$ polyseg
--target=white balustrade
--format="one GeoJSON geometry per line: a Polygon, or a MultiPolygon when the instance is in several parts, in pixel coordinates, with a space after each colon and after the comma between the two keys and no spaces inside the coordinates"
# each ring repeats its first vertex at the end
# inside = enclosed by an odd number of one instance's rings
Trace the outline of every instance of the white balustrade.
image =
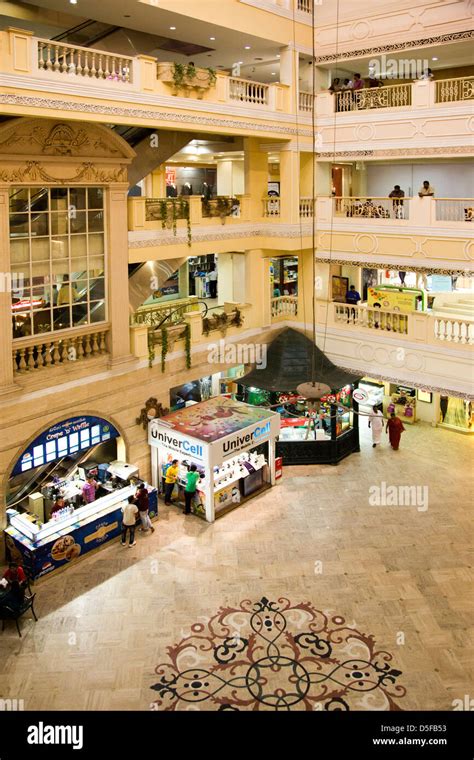
{"type": "Polygon", "coordinates": [[[436,83],[436,102],[439,103],[453,102],[474,99],[474,76],[435,81],[436,83]]]}
{"type": "Polygon", "coordinates": [[[410,198],[366,197],[338,197],[333,199],[333,210],[334,216],[356,218],[373,219],[377,220],[384,219],[409,219],[410,198]]]}
{"type": "Polygon", "coordinates": [[[98,50],[48,40],[38,39],[37,43],[38,69],[45,72],[66,74],[74,76],[128,83],[132,82],[132,74],[133,58],[98,50]]]}
{"type": "Polygon", "coordinates": [[[333,304],[335,321],[346,325],[350,327],[360,327],[367,328],[400,334],[408,334],[408,315],[398,312],[387,311],[371,307],[337,303],[333,304]]]}
{"type": "Polygon", "coordinates": [[[243,103],[268,106],[269,102],[269,85],[261,83],[243,79],[231,77],[229,80],[229,96],[232,101],[238,101],[243,103]]]}
{"type": "Polygon", "coordinates": [[[296,318],[298,314],[298,298],[295,296],[282,296],[271,299],[271,314],[273,319],[281,317],[285,317],[296,318]]]}
{"type": "Polygon", "coordinates": [[[474,322],[465,318],[453,319],[442,317],[436,317],[434,326],[435,336],[437,340],[451,343],[455,343],[467,345],[474,345],[474,322]]]}
{"type": "Polygon", "coordinates": [[[280,217],[280,197],[271,196],[263,199],[263,217],[280,217]]]}
{"type": "Polygon", "coordinates": [[[107,353],[106,340],[109,330],[108,326],[95,327],[91,326],[85,329],[73,330],[62,333],[56,333],[40,334],[30,338],[14,340],[12,357],[14,374],[20,374],[30,372],[60,364],[79,362],[92,357],[107,353]]]}
{"type": "Polygon", "coordinates": [[[307,113],[311,113],[313,108],[314,98],[313,94],[309,92],[299,90],[299,111],[307,113]]]}
{"type": "Polygon", "coordinates": [[[312,218],[314,214],[314,209],[315,201],[310,197],[304,197],[300,199],[299,208],[300,218],[312,218]]]}
{"type": "Polygon", "coordinates": [[[301,12],[310,13],[312,13],[313,1],[314,0],[296,0],[296,9],[301,12]]]}
{"type": "Polygon", "coordinates": [[[444,198],[435,198],[436,220],[441,221],[472,222],[474,215],[474,199],[444,198]]]}

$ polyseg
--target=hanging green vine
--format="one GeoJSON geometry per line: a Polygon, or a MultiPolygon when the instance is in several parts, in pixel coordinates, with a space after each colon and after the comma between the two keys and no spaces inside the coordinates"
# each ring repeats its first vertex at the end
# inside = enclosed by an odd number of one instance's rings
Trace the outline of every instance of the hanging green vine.
{"type": "Polygon", "coordinates": [[[213,87],[215,85],[217,78],[216,71],[212,68],[207,66],[206,71],[208,72],[209,78],[209,87],[213,87]]]}
{"type": "MultiPolygon", "coordinates": [[[[192,64],[173,63],[172,79],[175,90],[178,91],[187,86],[196,86],[194,83],[198,75],[198,69],[192,64]]],[[[215,70],[210,67],[203,70],[207,73],[208,80],[207,85],[209,88],[214,86],[217,78],[215,70]]]]}
{"type": "Polygon", "coordinates": [[[161,370],[164,374],[166,363],[166,358],[168,351],[168,331],[166,326],[162,326],[161,331],[161,370]]]}
{"type": "Polygon", "coordinates": [[[148,354],[149,368],[152,367],[155,356],[154,334],[153,330],[148,330],[148,354]]]}
{"type": "Polygon", "coordinates": [[[185,76],[186,72],[186,68],[185,64],[177,63],[173,63],[173,69],[172,74],[174,87],[178,90],[182,88],[184,85],[185,76]]]}
{"type": "Polygon", "coordinates": [[[189,323],[186,323],[183,331],[183,335],[185,340],[185,348],[186,366],[187,370],[191,368],[191,327],[189,323]]]}
{"type": "Polygon", "coordinates": [[[165,229],[166,227],[168,216],[168,203],[166,199],[160,199],[159,202],[159,211],[162,227],[162,229],[165,229]]]}

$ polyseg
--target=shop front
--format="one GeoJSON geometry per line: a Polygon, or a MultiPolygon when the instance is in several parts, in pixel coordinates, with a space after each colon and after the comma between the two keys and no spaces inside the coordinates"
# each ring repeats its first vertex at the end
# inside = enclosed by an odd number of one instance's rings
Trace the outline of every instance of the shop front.
{"type": "MultiPolygon", "coordinates": [[[[11,472],[7,502],[7,527],[5,531],[6,553],[8,558],[21,563],[30,579],[34,580],[68,565],[77,558],[119,536],[121,529],[122,506],[144,481],[140,479],[138,468],[118,457],[125,456],[125,447],[119,431],[108,421],[102,418],[87,415],[61,421],[39,434],[21,454],[11,472]]],[[[150,517],[157,516],[157,490],[147,486],[149,491],[150,517]]]]}
{"type": "Polygon", "coordinates": [[[295,389],[311,376],[312,352],[312,342],[303,334],[288,327],[268,346],[266,368],[254,370],[239,380],[240,398],[261,408],[274,408],[280,415],[281,428],[276,447],[276,457],[282,457],[284,465],[327,463],[335,464],[351,453],[359,451],[358,416],[358,401],[352,394],[360,378],[336,366],[316,347],[317,380],[327,385],[332,390],[317,402],[312,402],[298,395],[295,389]]]}
{"type": "Polygon", "coordinates": [[[163,477],[169,464],[174,460],[178,460],[178,480],[171,498],[175,506],[183,506],[187,474],[194,464],[200,477],[191,505],[192,513],[210,522],[275,484],[275,440],[280,430],[280,419],[279,414],[220,396],[173,412],[167,416],[152,420],[149,425],[149,443],[151,448],[152,478],[153,485],[157,488],[163,488],[163,477]]]}

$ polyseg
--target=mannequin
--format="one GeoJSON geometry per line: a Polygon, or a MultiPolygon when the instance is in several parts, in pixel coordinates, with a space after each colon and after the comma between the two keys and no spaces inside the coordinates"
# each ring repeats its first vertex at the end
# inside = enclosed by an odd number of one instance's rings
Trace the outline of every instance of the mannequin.
{"type": "Polygon", "coordinates": [[[193,193],[192,185],[188,182],[186,182],[182,188],[181,193],[181,195],[186,196],[192,195],[193,193]]]}
{"type": "Polygon", "coordinates": [[[176,184],[172,183],[166,186],[166,197],[177,197],[178,194],[176,184]]]}
{"type": "Polygon", "coordinates": [[[210,199],[212,195],[212,190],[210,186],[204,180],[201,192],[202,198],[205,200],[210,200],[210,199]]]}

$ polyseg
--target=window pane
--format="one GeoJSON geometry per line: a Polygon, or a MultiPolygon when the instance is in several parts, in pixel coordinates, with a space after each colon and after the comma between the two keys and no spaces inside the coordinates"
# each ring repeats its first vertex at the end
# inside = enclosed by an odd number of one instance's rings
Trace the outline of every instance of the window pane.
{"type": "Polygon", "coordinates": [[[78,302],[86,302],[88,299],[89,289],[87,280],[76,280],[75,282],[77,295],[75,301],[78,302]]]}
{"type": "Polygon", "coordinates": [[[55,330],[66,329],[71,326],[70,319],[69,306],[63,306],[65,307],[57,308],[53,309],[53,313],[54,327],[55,330]]]}
{"type": "Polygon", "coordinates": [[[69,195],[69,204],[70,208],[74,207],[79,210],[82,210],[86,208],[86,188],[70,188],[69,195]]]}
{"type": "Polygon", "coordinates": [[[28,237],[29,233],[28,218],[29,220],[28,214],[23,213],[21,214],[14,213],[10,215],[10,237],[28,237]]]}
{"type": "Polygon", "coordinates": [[[88,211],[88,228],[89,232],[96,232],[103,231],[104,228],[103,213],[102,211],[88,211]]]}
{"type": "Polygon", "coordinates": [[[31,253],[33,261],[40,261],[49,260],[50,256],[50,243],[49,238],[40,238],[36,239],[31,239],[31,253]]]}
{"type": "Polygon", "coordinates": [[[11,262],[12,266],[19,264],[28,264],[29,260],[29,243],[28,239],[14,239],[10,241],[10,246],[11,262]]]}
{"type": "Polygon", "coordinates": [[[48,285],[36,286],[32,288],[32,295],[33,299],[40,299],[45,306],[51,304],[51,287],[48,283],[48,285]]]}
{"type": "Polygon", "coordinates": [[[71,256],[74,257],[86,256],[87,248],[87,234],[82,234],[80,235],[75,235],[71,236],[71,256]]]}
{"type": "Polygon", "coordinates": [[[70,213],[70,230],[71,234],[84,233],[86,232],[86,211],[76,211],[72,210],[70,213]]]}
{"type": "Polygon", "coordinates": [[[51,331],[51,309],[43,310],[35,311],[33,315],[33,328],[34,334],[39,334],[51,331]]]}
{"type": "Polygon", "coordinates": [[[99,276],[103,274],[104,270],[104,258],[100,256],[96,256],[92,257],[90,255],[89,260],[89,277],[99,276]]]}
{"type": "Polygon", "coordinates": [[[34,237],[44,236],[48,236],[50,231],[49,228],[49,222],[50,216],[46,213],[33,213],[31,216],[31,235],[34,237]]]}
{"type": "Polygon", "coordinates": [[[68,201],[67,198],[67,188],[51,188],[51,210],[57,210],[66,209],[68,201]]]}
{"type": "Polygon", "coordinates": [[[20,338],[30,336],[32,333],[31,321],[29,313],[24,312],[20,314],[15,314],[13,320],[13,338],[20,338]]]}
{"type": "Polygon", "coordinates": [[[69,254],[69,245],[67,236],[58,236],[51,238],[51,249],[53,258],[67,258],[69,254]]]}
{"type": "Polygon", "coordinates": [[[104,255],[104,238],[102,234],[89,234],[89,255],[104,255]]]}
{"type": "Polygon", "coordinates": [[[99,209],[103,208],[103,192],[102,188],[88,188],[88,209],[99,209]]]}
{"type": "Polygon", "coordinates": [[[30,210],[33,212],[41,212],[49,210],[49,192],[47,188],[35,188],[30,190],[30,210]]]}
{"type": "Polygon", "coordinates": [[[29,197],[29,188],[22,188],[12,187],[9,191],[9,206],[10,212],[15,212],[23,209],[28,207],[29,197]]]}
{"type": "Polygon", "coordinates": [[[76,325],[87,323],[87,304],[79,304],[81,305],[76,305],[72,307],[72,314],[73,326],[78,326],[76,325]]]}
{"type": "Polygon", "coordinates": [[[105,321],[106,317],[105,312],[105,302],[92,302],[90,305],[90,322],[93,323],[105,321]]]}
{"type": "Polygon", "coordinates": [[[105,296],[105,282],[103,278],[98,278],[90,282],[90,300],[102,300],[105,296]]]}
{"type": "Polygon", "coordinates": [[[51,214],[51,235],[62,235],[67,234],[68,230],[68,224],[69,220],[67,212],[56,212],[51,214]]]}

